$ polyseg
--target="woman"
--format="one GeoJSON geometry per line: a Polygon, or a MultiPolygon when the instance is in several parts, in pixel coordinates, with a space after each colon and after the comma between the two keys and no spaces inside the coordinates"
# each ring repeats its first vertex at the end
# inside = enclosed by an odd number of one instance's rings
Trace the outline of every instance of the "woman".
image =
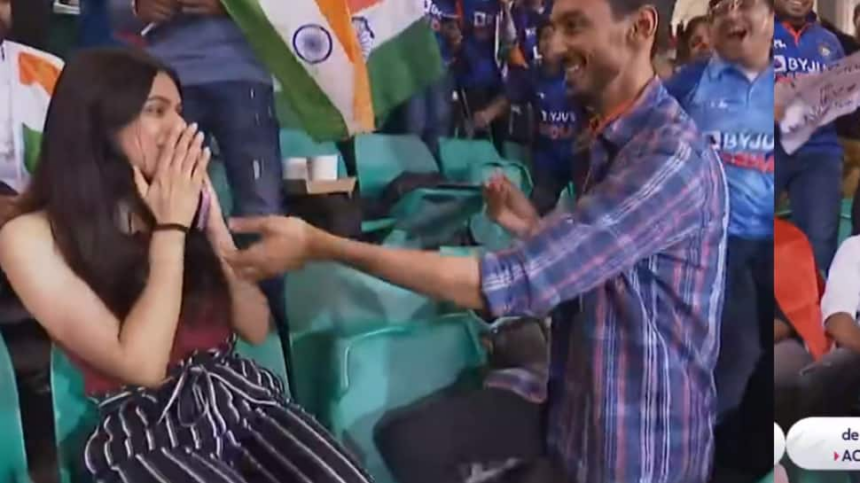
{"type": "Polygon", "coordinates": [[[248,481],[365,482],[370,479],[324,430],[285,399],[281,382],[268,371],[231,352],[235,333],[253,343],[260,343],[269,333],[269,309],[257,286],[237,279],[222,257],[235,249],[206,175],[210,152],[203,148],[204,135],[182,121],[179,82],[167,68],[142,53],[116,50],[97,50],[84,53],[67,65],[60,78],[48,116],[40,162],[30,186],[18,205],[17,215],[0,230],[0,263],[23,303],[83,372],[87,393],[100,399],[100,424],[89,439],[83,455],[86,467],[97,482],[244,482],[248,481]]]}

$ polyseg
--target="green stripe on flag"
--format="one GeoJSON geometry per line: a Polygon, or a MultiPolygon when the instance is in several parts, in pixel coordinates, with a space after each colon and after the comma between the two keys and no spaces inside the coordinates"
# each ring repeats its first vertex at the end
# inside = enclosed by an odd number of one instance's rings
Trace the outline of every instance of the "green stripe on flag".
{"type": "Polygon", "coordinates": [[[348,130],[342,115],[315,81],[308,73],[268,20],[257,0],[222,0],[223,4],[234,20],[245,33],[249,42],[259,58],[282,85],[283,89],[282,95],[301,124],[301,128],[318,140],[341,140],[348,137],[348,130]]]}
{"type": "Polygon", "coordinates": [[[370,80],[375,115],[377,119],[381,119],[396,107],[424,90],[441,77],[444,71],[443,63],[435,35],[427,22],[420,20],[415,22],[398,35],[374,49],[367,63],[370,80]]]}
{"type": "Polygon", "coordinates": [[[41,142],[43,136],[41,132],[31,129],[27,126],[23,124],[24,152],[24,164],[26,169],[30,174],[34,173],[37,165],[41,148],[41,142]]]}

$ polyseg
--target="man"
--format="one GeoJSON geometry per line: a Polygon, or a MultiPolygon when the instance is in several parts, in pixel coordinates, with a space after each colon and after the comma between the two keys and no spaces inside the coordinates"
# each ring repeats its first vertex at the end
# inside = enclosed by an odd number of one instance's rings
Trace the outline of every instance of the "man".
{"type": "MultiPolygon", "coordinates": [[[[826,271],[829,267],[837,246],[841,196],[841,183],[843,150],[838,141],[835,122],[818,129],[805,145],[792,155],[788,155],[777,142],[776,161],[780,168],[776,171],[775,195],[779,196],[786,190],[790,200],[793,220],[808,237],[812,244],[819,267],[826,271]]],[[[792,77],[821,72],[845,56],[837,38],[821,26],[812,10],[814,0],[776,0],[776,23],[773,43],[774,61],[777,81],[792,77]]]]}
{"type": "Polygon", "coordinates": [[[474,123],[474,128],[482,134],[490,137],[500,152],[507,133],[506,123],[501,119],[507,107],[500,96],[502,88],[502,79],[497,60],[497,25],[501,11],[500,0],[458,0],[457,5],[461,15],[460,19],[463,26],[463,42],[452,65],[456,81],[457,87],[463,94],[461,101],[467,114],[474,123]]]}
{"type": "Polygon", "coordinates": [[[703,483],[708,480],[712,464],[715,393],[713,380],[723,288],[728,200],[722,166],[691,120],[655,77],[650,57],[658,36],[665,39],[675,0],[555,0],[551,19],[554,29],[550,51],[563,59],[570,88],[599,116],[592,126],[591,171],[584,194],[574,209],[541,221],[525,196],[504,179],[494,179],[485,190],[492,219],[522,238],[522,244],[508,251],[483,255],[480,259],[446,257],[437,253],[392,249],[336,238],[295,219],[277,218],[233,221],[235,231],[263,233],[261,244],[231,256],[231,263],[244,277],[257,278],[300,267],[309,260],[336,260],[410,289],[469,308],[486,310],[495,316],[514,314],[544,316],[560,306],[553,323],[547,430],[548,456],[565,470],[566,480],[581,483],[703,483]],[[568,302],[580,302],[581,311],[568,302]]]}
{"type": "Polygon", "coordinates": [[[454,78],[448,70],[463,39],[457,22],[457,15],[454,0],[425,0],[425,13],[436,36],[440,51],[446,70],[442,77],[422,93],[416,95],[404,105],[403,115],[406,132],[420,136],[433,154],[439,159],[439,142],[440,138],[449,136],[452,129],[452,107],[454,88],[454,78]]]}
{"type": "MultiPolygon", "coordinates": [[[[23,4],[17,3],[13,12],[11,0],[0,0],[0,181],[4,186],[2,194],[20,193],[26,188],[38,157],[42,132],[51,96],[63,65],[61,60],[49,54],[7,39],[13,32],[13,15],[23,4]]],[[[22,9],[21,21],[26,19],[22,9]]]]}
{"type": "MultiPolygon", "coordinates": [[[[189,123],[197,122],[201,130],[214,136],[224,163],[234,202],[234,213],[241,216],[282,214],[282,171],[278,121],[275,116],[273,84],[271,75],[255,56],[243,33],[227,14],[219,0],[137,0],[134,5],[136,16],[150,25],[146,41],[151,52],[176,70],[183,85],[183,114],[189,123]]],[[[271,279],[263,284],[272,312],[282,331],[286,330],[283,279],[271,279]]]]}
{"type": "Polygon", "coordinates": [[[716,54],[691,64],[674,77],[667,87],[696,122],[706,138],[716,149],[725,167],[731,207],[728,231],[727,270],[725,303],[720,330],[720,351],[715,373],[719,425],[716,433],[718,459],[721,467],[747,472],[763,478],[773,468],[766,449],[771,441],[772,389],[759,382],[772,378],[770,343],[770,331],[773,320],[773,270],[774,165],[773,150],[774,70],[770,55],[774,28],[774,0],[710,0],[708,19],[716,54]]]}
{"type": "Polygon", "coordinates": [[[828,388],[826,395],[820,395],[818,400],[822,405],[814,409],[828,416],[846,416],[860,394],[860,375],[854,370],[860,362],[860,325],[858,319],[860,304],[860,237],[854,236],[844,241],[837,252],[827,278],[826,287],[821,302],[821,312],[827,334],[835,343],[837,348],[824,356],[818,366],[827,373],[818,377],[825,379],[830,376],[829,384],[821,383],[828,388]]]}
{"type": "Polygon", "coordinates": [[[773,36],[773,0],[711,0],[709,14],[717,55],[691,64],[672,79],[666,87],[676,97],[720,155],[725,167],[729,189],[731,207],[727,259],[726,299],[721,328],[721,351],[716,372],[719,415],[731,410],[739,404],[749,377],[761,352],[761,346],[770,342],[759,335],[769,333],[773,317],[773,201],[774,167],[773,103],[774,72],[770,55],[773,36]]]}
{"type": "Polygon", "coordinates": [[[549,15],[552,9],[551,2],[542,0],[524,0],[518,3],[511,0],[501,0],[503,7],[503,23],[502,40],[506,47],[514,52],[513,63],[531,68],[536,67],[542,56],[539,51],[539,36],[538,31],[539,27],[549,15]]]}

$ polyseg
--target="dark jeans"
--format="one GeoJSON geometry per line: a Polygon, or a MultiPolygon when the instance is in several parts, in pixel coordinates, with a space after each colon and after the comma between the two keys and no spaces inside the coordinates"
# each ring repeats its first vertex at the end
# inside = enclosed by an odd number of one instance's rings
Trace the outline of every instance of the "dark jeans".
{"type": "Polygon", "coordinates": [[[437,159],[439,155],[439,142],[440,138],[449,136],[452,128],[452,99],[454,88],[454,80],[450,74],[446,74],[434,84],[428,87],[423,93],[416,95],[406,103],[403,110],[404,124],[403,128],[406,133],[419,135],[437,159]]]}
{"type": "MultiPolygon", "coordinates": [[[[279,134],[280,130],[275,113],[273,86],[265,84],[252,82],[221,82],[183,87],[183,109],[187,122],[198,122],[202,131],[216,139],[224,163],[234,202],[233,216],[279,215],[283,213],[282,170],[279,134]]],[[[285,307],[285,285],[282,277],[261,282],[261,288],[267,297],[272,314],[282,335],[285,351],[289,350],[288,328],[285,307]]],[[[237,244],[244,247],[251,239],[237,238],[237,244]]],[[[290,368],[290,358],[286,365],[290,368]]]]}
{"type": "Polygon", "coordinates": [[[720,351],[715,373],[718,402],[718,415],[722,415],[738,406],[762,352],[763,344],[769,344],[772,339],[772,327],[774,316],[773,277],[773,239],[751,240],[730,236],[728,240],[725,297],[720,332],[720,351]]]}
{"type": "Polygon", "coordinates": [[[842,164],[842,156],[827,155],[816,153],[788,155],[778,149],[775,179],[775,193],[777,197],[787,190],[790,201],[793,221],[807,236],[812,246],[819,269],[827,271],[837,248],[841,200],[842,164]]]}
{"type": "MultiPolygon", "coordinates": [[[[512,458],[529,462],[539,460],[545,453],[542,406],[531,403],[509,391],[486,388],[470,392],[455,394],[441,394],[386,416],[376,428],[376,443],[387,465],[400,483],[459,483],[465,481],[464,470],[474,463],[502,462],[512,458]]],[[[549,483],[561,483],[563,479],[551,478],[536,480],[530,474],[517,481],[539,481],[549,483]]]]}
{"type": "Polygon", "coordinates": [[[186,86],[183,90],[183,108],[187,122],[197,122],[202,130],[216,139],[233,195],[234,203],[233,216],[249,216],[281,214],[283,202],[281,154],[279,140],[279,126],[274,111],[274,95],[272,86],[258,83],[244,82],[223,82],[209,84],[186,86]]]}
{"type": "MultiPolygon", "coordinates": [[[[740,405],[734,410],[725,415],[715,428],[715,467],[725,470],[739,471],[748,475],[747,479],[734,478],[726,479],[715,479],[714,483],[726,483],[755,482],[766,476],[773,468],[772,456],[774,409],[773,370],[775,361],[773,349],[771,345],[761,355],[750,377],[740,405]]],[[[782,426],[786,432],[787,427],[782,426]]]]}

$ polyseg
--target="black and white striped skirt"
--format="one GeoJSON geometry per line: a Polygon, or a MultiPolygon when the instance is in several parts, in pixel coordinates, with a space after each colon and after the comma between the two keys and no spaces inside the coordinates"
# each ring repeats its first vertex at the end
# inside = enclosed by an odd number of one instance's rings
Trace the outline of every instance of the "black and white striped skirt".
{"type": "Polygon", "coordinates": [[[366,483],[372,480],[347,451],[319,424],[285,396],[282,381],[269,371],[233,353],[232,344],[219,349],[196,354],[175,368],[167,382],[157,389],[132,388],[100,401],[100,424],[88,441],[84,452],[85,466],[97,482],[110,483],[289,483],[366,483]]]}

